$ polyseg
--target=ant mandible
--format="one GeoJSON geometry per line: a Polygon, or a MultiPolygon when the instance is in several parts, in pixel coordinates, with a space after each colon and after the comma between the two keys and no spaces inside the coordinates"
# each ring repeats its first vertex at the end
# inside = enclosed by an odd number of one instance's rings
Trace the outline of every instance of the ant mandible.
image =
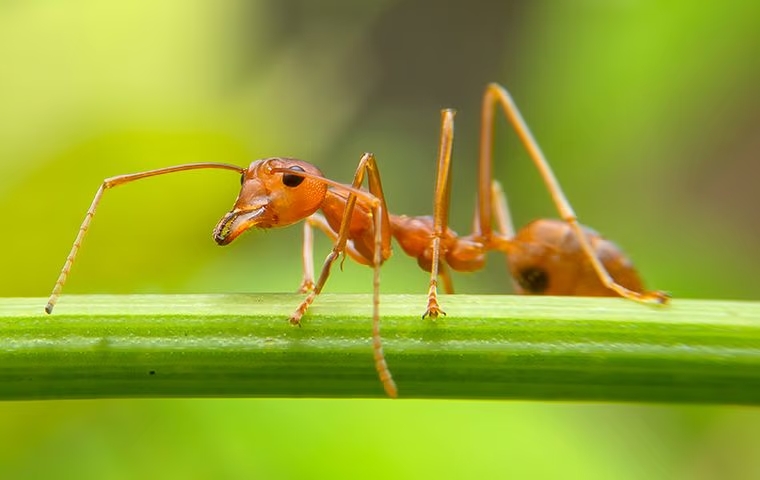
{"type": "Polygon", "coordinates": [[[375,367],[387,395],[397,397],[397,389],[385,361],[379,330],[379,299],[380,265],[391,256],[391,237],[395,238],[407,254],[416,258],[421,267],[430,272],[427,309],[424,315],[434,318],[443,313],[437,300],[437,284],[439,275],[447,292],[454,292],[447,266],[458,271],[474,271],[483,267],[487,251],[498,250],[508,255],[510,269],[519,293],[557,295],[616,295],[642,302],[666,303],[668,296],[660,291],[645,292],[633,266],[612,243],[579,224],[547,162],[508,93],[496,83],[487,87],[483,102],[478,201],[472,235],[461,237],[447,227],[454,110],[443,110],[433,217],[396,216],[388,213],[375,157],[368,152],[362,155],[351,184],[347,185],[325,178],[317,167],[307,162],[291,158],[276,157],[256,160],[247,168],[221,163],[193,163],[107,178],[99,187],[82,223],[44,311],[51,314],[105,190],[149,177],[195,169],[221,169],[234,171],[241,175],[241,189],[233,208],[218,223],[212,235],[219,246],[228,244],[249,228],[284,227],[304,219],[304,273],[300,290],[308,294],[289,318],[296,326],[326,283],[332,264],[343,254],[374,269],[372,338],[375,367]],[[537,220],[514,234],[505,197],[498,183],[492,180],[491,142],[494,104],[500,104],[540,172],[563,220],[537,220]],[[334,243],[324,262],[319,278],[314,283],[311,228],[322,230],[334,243]],[[367,177],[367,190],[360,188],[367,177]],[[492,223],[497,223],[498,232],[493,232],[492,223]]]}

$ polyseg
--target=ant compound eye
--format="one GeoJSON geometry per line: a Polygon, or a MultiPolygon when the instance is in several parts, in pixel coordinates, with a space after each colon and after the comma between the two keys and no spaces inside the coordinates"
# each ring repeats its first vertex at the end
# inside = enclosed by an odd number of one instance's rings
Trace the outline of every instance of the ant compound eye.
{"type": "Polygon", "coordinates": [[[244,171],[241,175],[240,180],[241,187],[243,185],[245,181],[246,173],[244,171]]]}
{"type": "MultiPolygon", "coordinates": [[[[305,177],[298,175],[285,173],[282,178],[283,184],[288,187],[296,187],[300,185],[304,181],[305,177]]],[[[291,167],[290,166],[290,170],[301,172],[306,171],[301,167],[296,165],[291,167]]]]}

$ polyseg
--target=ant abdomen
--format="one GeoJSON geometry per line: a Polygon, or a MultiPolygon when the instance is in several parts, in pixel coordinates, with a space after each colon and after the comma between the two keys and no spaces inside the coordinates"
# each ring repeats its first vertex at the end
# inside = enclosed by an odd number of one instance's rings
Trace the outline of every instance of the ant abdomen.
{"type": "MultiPolygon", "coordinates": [[[[510,243],[508,256],[511,273],[525,294],[591,296],[617,296],[615,292],[603,284],[584,252],[575,232],[569,223],[560,220],[546,219],[538,219],[528,224],[518,231],[510,243]]],[[[643,289],[642,282],[632,263],[617,245],[603,237],[591,228],[581,226],[596,255],[615,282],[632,291],[641,293],[643,289]]]]}

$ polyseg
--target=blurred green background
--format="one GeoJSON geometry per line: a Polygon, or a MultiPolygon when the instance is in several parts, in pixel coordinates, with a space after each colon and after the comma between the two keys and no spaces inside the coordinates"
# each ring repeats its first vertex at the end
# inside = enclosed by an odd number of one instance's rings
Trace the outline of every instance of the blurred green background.
{"type": "MultiPolygon", "coordinates": [[[[474,205],[480,96],[487,82],[497,81],[511,90],[582,220],[622,244],[652,288],[669,290],[677,297],[758,300],[760,173],[760,2],[554,1],[525,2],[392,0],[367,2],[289,0],[47,1],[0,1],[0,214],[2,218],[0,296],[47,296],[93,194],[104,177],[187,162],[218,161],[244,165],[257,158],[282,154],[316,162],[329,177],[348,182],[363,150],[378,155],[390,209],[397,213],[430,214],[440,107],[458,108],[451,223],[460,233],[468,230],[474,205]]],[[[231,478],[362,477],[673,478],[760,478],[760,412],[751,408],[412,401],[240,400],[145,400],[0,403],[0,478],[231,478]]],[[[146,180],[107,193],[65,293],[160,293],[293,291],[300,279],[300,228],[250,233],[224,249],[212,242],[210,230],[235,199],[239,179],[226,171],[199,171],[146,180]]],[[[496,173],[507,189],[518,224],[555,213],[535,171],[503,121],[499,121],[496,173]]],[[[383,292],[425,292],[426,275],[398,250],[383,269],[383,292]]],[[[508,293],[504,263],[495,257],[485,272],[454,277],[459,292],[508,293]]],[[[328,292],[369,292],[370,269],[346,263],[346,272],[331,275],[328,292]]]]}

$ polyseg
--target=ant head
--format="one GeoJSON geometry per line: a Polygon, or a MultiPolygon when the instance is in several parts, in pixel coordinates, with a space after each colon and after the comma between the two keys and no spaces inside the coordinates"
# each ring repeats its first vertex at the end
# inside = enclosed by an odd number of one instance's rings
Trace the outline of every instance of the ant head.
{"type": "Polygon", "coordinates": [[[254,161],[241,175],[241,189],[233,208],[218,223],[213,233],[214,239],[219,245],[225,245],[231,242],[246,230],[253,227],[268,228],[286,226],[292,224],[309,216],[318,210],[324,199],[327,189],[327,184],[319,179],[322,175],[321,171],[310,163],[296,159],[275,157],[254,161]]]}

